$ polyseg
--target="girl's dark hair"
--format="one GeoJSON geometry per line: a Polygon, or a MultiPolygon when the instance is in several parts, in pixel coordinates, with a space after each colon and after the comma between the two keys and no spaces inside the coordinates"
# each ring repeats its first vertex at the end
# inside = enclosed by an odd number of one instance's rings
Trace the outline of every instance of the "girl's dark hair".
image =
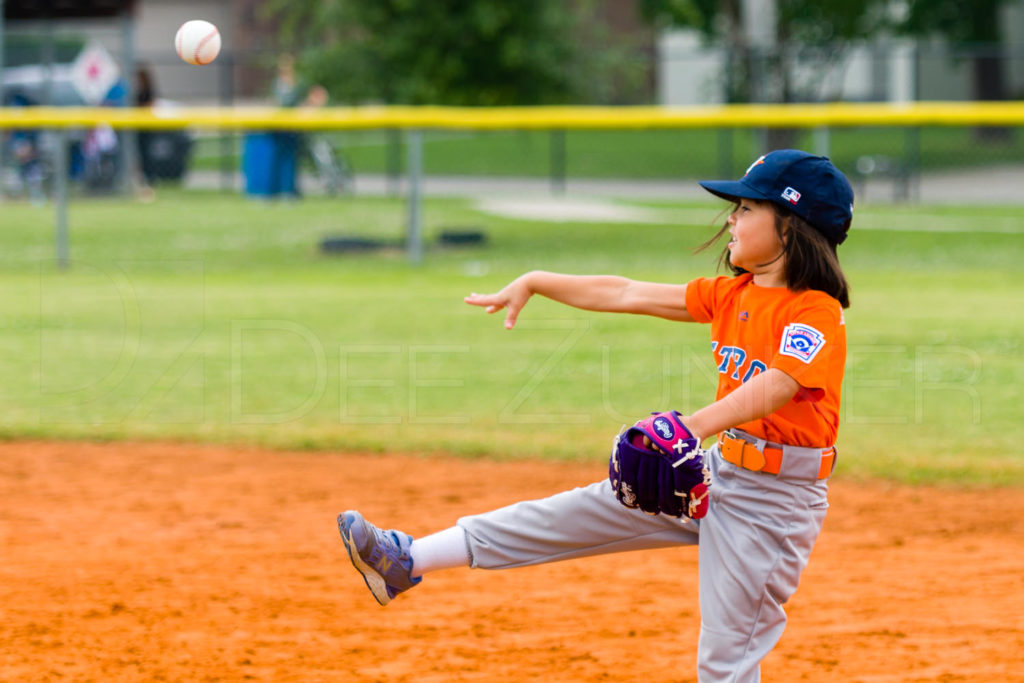
{"type": "MultiPolygon", "coordinates": [[[[838,300],[843,308],[850,307],[849,286],[837,256],[837,245],[803,219],[773,202],[769,202],[774,211],[776,232],[783,246],[780,258],[785,258],[785,273],[787,288],[796,291],[811,289],[821,291],[838,300]]],[[[727,245],[719,256],[719,267],[724,265],[737,276],[748,271],[730,263],[727,245]]],[[[727,220],[722,228],[710,239],[696,250],[702,251],[712,246],[729,230],[729,224],[727,220]]]]}

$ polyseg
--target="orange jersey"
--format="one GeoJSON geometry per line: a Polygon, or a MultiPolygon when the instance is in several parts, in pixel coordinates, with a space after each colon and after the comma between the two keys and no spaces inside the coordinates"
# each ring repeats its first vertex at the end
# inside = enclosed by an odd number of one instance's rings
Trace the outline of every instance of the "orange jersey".
{"type": "Polygon", "coordinates": [[[735,427],[756,436],[775,443],[806,447],[827,448],[835,443],[838,431],[841,388],[846,356],[846,330],[841,305],[836,299],[820,291],[810,290],[795,292],[785,288],[771,288],[754,285],[750,273],[732,277],[698,278],[687,284],[686,307],[696,322],[711,323],[711,345],[719,373],[717,399],[723,398],[749,379],[769,368],[778,368],[796,380],[801,387],[796,396],[776,412],[757,420],[735,427]]]}

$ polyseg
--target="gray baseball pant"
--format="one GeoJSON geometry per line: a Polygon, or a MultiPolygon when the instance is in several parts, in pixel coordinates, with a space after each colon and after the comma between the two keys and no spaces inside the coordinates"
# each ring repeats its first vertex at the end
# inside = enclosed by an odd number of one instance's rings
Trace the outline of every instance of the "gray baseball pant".
{"type": "MultiPolygon", "coordinates": [[[[483,514],[460,518],[458,524],[466,532],[472,568],[505,569],[604,554],[685,545],[698,545],[701,629],[698,647],[698,674],[700,683],[744,683],[760,681],[760,661],[775,647],[787,623],[783,605],[795,591],[827,511],[827,480],[771,475],[748,471],[723,460],[716,444],[709,459],[712,478],[710,510],[700,521],[648,515],[622,506],[616,499],[607,480],[538,500],[521,502],[483,514]]],[[[798,469],[817,473],[817,462],[798,469]]]]}

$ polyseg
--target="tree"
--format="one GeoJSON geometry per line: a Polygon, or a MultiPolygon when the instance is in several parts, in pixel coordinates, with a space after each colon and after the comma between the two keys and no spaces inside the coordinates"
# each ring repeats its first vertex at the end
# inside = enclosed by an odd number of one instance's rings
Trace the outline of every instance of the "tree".
{"type": "Polygon", "coordinates": [[[926,36],[930,34],[942,34],[955,46],[963,46],[972,49],[974,98],[980,100],[1002,100],[1006,98],[1004,62],[998,48],[1002,38],[1001,34],[999,11],[1006,0],[974,0],[967,2],[960,0],[909,0],[906,17],[900,27],[906,33],[918,36],[926,36]]]}
{"type": "Polygon", "coordinates": [[[268,16],[279,24],[284,47],[294,47],[304,77],[324,85],[335,99],[353,102],[373,101],[394,104],[499,105],[561,103],[573,101],[576,93],[575,52],[571,39],[573,16],[562,3],[542,0],[274,0],[268,4],[268,16]]]}
{"type": "Polygon", "coordinates": [[[775,30],[768,45],[754,45],[751,40],[751,2],[742,0],[640,0],[646,17],[664,26],[690,27],[700,30],[709,41],[725,42],[730,60],[727,68],[728,100],[741,102],[760,101],[786,102],[819,99],[825,76],[845,54],[852,42],[873,36],[887,24],[887,0],[774,0],[775,30]],[[793,67],[798,61],[814,74],[797,85],[792,80],[793,67]]]}
{"type": "MultiPolygon", "coordinates": [[[[887,0],[640,0],[649,19],[667,26],[685,26],[700,30],[708,40],[725,42],[728,58],[725,70],[727,99],[731,102],[795,102],[834,98],[823,92],[827,76],[845,56],[849,43],[873,35],[884,25],[887,0]],[[794,83],[793,76],[797,63],[803,68],[805,75],[799,83],[794,83]],[[766,17],[774,24],[767,27],[757,24],[766,17]],[[762,34],[763,43],[753,40],[754,34],[762,34]],[[755,17],[754,9],[761,10],[762,17],[755,17]]],[[[772,128],[766,131],[764,143],[767,149],[789,148],[795,143],[796,130],[772,128]]]]}
{"type": "MultiPolygon", "coordinates": [[[[1005,100],[1007,95],[1004,60],[1000,50],[1001,34],[1000,10],[1005,0],[973,0],[969,3],[958,0],[909,0],[907,15],[900,28],[906,33],[921,36],[938,33],[944,35],[954,46],[967,48],[971,52],[972,70],[973,98],[977,100],[1005,100]]],[[[974,129],[974,137],[980,141],[1001,143],[1007,140],[1012,133],[1007,127],[978,127],[974,129]]]]}

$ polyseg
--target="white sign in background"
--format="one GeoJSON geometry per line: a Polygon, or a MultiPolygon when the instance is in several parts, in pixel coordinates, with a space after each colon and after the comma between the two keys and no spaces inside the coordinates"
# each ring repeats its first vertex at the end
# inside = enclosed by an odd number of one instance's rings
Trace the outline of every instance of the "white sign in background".
{"type": "Polygon", "coordinates": [[[91,41],[77,56],[71,67],[71,78],[73,86],[87,104],[92,105],[97,105],[101,103],[120,76],[120,67],[103,46],[95,41],[91,41]]]}

